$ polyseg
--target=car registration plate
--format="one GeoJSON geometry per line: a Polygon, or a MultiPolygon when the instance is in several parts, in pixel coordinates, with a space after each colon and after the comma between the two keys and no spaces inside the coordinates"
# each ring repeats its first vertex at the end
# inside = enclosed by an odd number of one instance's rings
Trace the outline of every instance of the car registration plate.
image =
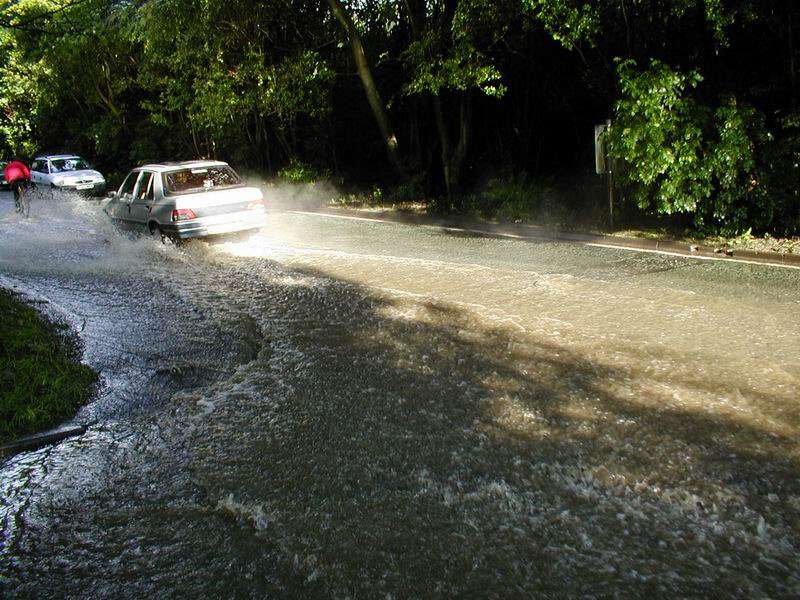
{"type": "Polygon", "coordinates": [[[92,183],[83,183],[85,184],[80,184],[76,185],[76,189],[79,190],[83,190],[90,189],[94,186],[93,185],[92,183]]]}

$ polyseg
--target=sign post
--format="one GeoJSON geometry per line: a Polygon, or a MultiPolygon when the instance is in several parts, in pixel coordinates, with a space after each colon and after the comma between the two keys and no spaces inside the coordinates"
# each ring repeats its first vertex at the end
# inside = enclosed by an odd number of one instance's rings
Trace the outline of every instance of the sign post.
{"type": "Polygon", "coordinates": [[[595,126],[595,161],[596,173],[600,175],[606,175],[607,186],[608,190],[609,214],[609,225],[613,228],[613,211],[614,197],[612,159],[607,155],[606,138],[606,133],[611,125],[611,121],[607,120],[606,122],[595,126]]]}

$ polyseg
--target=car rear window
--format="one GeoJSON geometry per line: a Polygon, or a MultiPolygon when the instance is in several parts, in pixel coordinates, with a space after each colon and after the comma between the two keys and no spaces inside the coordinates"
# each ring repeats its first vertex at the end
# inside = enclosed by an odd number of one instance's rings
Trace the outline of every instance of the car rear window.
{"type": "Polygon", "coordinates": [[[187,194],[207,191],[213,189],[229,188],[243,185],[242,179],[228,166],[217,166],[190,168],[169,172],[163,174],[163,186],[166,194],[173,195],[187,194]]]}

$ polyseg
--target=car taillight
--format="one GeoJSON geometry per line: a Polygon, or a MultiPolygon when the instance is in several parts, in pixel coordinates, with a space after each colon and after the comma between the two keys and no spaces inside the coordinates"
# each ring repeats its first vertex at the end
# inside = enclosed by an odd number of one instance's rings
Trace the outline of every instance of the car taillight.
{"type": "Polygon", "coordinates": [[[252,210],[265,207],[265,204],[263,200],[252,201],[248,206],[248,209],[252,210]]]}
{"type": "Polygon", "coordinates": [[[196,215],[193,210],[189,209],[173,209],[171,215],[171,220],[174,222],[178,221],[191,220],[196,218],[196,215]]]}

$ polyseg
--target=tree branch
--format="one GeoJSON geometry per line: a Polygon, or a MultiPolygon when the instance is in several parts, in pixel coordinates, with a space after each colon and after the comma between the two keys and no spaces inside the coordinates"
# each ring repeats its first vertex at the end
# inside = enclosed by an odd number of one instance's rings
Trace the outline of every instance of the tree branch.
{"type": "MultiPolygon", "coordinates": [[[[0,19],[0,28],[11,29],[16,29],[30,32],[41,33],[47,33],[46,30],[36,27],[32,27],[32,24],[42,19],[56,15],[76,6],[89,1],[90,0],[71,0],[71,1],[57,8],[43,12],[24,20],[20,22],[13,22],[13,17],[6,19],[0,19]]],[[[6,3],[6,7],[10,5],[10,3],[6,3]]]]}

